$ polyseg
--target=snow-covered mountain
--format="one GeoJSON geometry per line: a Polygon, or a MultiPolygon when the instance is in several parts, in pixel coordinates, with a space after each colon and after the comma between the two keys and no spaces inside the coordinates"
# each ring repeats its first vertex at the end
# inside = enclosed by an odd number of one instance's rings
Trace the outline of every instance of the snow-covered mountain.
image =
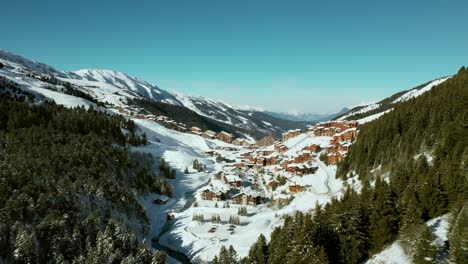
{"type": "Polygon", "coordinates": [[[246,108],[242,107],[231,106],[222,102],[200,96],[185,95],[180,93],[175,92],[173,93],[179,102],[184,106],[203,116],[231,125],[249,130],[255,130],[260,131],[265,134],[269,134],[278,135],[286,130],[298,128],[303,128],[308,124],[305,122],[299,122],[278,118],[251,107],[246,108]]]}
{"type": "Polygon", "coordinates": [[[340,120],[357,120],[361,123],[369,122],[374,119],[379,117],[385,113],[392,110],[395,104],[407,101],[420,95],[432,89],[433,87],[438,85],[450,78],[450,76],[433,80],[423,84],[411,89],[399,92],[388,97],[378,102],[356,106],[342,115],[338,115],[335,119],[340,120]]]}
{"type": "Polygon", "coordinates": [[[112,70],[94,69],[81,69],[83,70],[74,71],[69,73],[71,83],[76,79],[99,83],[104,83],[118,88],[121,90],[134,92],[143,97],[150,99],[177,105],[181,105],[172,94],[139,78],[129,76],[121,72],[112,70]]]}
{"type": "Polygon", "coordinates": [[[124,73],[112,70],[90,69],[85,69],[69,72],[60,71],[46,64],[30,60],[0,49],[0,62],[5,65],[4,74],[16,79],[20,78],[31,87],[38,87],[56,92],[69,93],[78,91],[88,99],[92,99],[96,103],[100,102],[108,107],[126,106],[134,100],[146,100],[168,104],[189,109],[198,115],[222,123],[221,127],[232,132],[247,133],[256,137],[268,135],[278,135],[290,129],[303,128],[308,124],[304,122],[298,122],[271,116],[253,107],[248,108],[232,106],[222,102],[199,96],[186,95],[175,92],[168,92],[139,78],[132,77],[124,73]],[[235,131],[237,127],[242,131],[235,131]]]}

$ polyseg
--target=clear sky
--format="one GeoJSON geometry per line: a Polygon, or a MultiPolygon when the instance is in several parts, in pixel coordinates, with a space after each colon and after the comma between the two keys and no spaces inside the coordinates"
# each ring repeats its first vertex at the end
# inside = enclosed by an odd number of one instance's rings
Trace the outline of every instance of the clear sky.
{"type": "Polygon", "coordinates": [[[379,1],[375,0],[285,1],[223,0],[107,1],[103,0],[57,1],[32,1],[16,0],[2,2],[0,10],[0,48],[49,64],[61,70],[75,70],[83,68],[101,68],[118,70],[144,79],[164,89],[219,99],[232,104],[257,106],[277,111],[330,112],[341,108],[379,99],[401,90],[411,88],[432,79],[454,73],[463,65],[468,65],[468,0],[405,0],[379,1]]]}

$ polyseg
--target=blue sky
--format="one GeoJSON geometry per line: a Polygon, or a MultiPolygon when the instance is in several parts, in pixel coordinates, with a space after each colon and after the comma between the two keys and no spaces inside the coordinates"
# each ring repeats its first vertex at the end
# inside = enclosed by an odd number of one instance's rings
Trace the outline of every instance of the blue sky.
{"type": "Polygon", "coordinates": [[[331,112],[343,107],[380,99],[400,90],[411,88],[432,79],[454,73],[460,66],[468,64],[468,0],[387,1],[272,1],[202,1],[144,1],[89,1],[17,1],[2,2],[2,14],[0,22],[0,48],[49,64],[61,70],[75,70],[83,68],[100,68],[117,70],[140,77],[165,89],[218,99],[232,104],[257,106],[276,111],[331,112]]]}

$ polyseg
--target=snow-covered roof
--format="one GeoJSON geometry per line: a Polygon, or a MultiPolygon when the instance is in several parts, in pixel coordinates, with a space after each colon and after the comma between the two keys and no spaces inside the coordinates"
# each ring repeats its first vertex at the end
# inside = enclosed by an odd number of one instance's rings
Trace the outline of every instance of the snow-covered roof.
{"type": "Polygon", "coordinates": [[[236,175],[228,174],[230,175],[225,175],[226,180],[229,182],[237,182],[241,181],[240,177],[239,177],[236,175]]]}

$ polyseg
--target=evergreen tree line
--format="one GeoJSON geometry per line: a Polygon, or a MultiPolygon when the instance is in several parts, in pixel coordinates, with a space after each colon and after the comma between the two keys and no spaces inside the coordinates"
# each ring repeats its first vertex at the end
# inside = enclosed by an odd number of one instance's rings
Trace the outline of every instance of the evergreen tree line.
{"type": "Polygon", "coordinates": [[[152,252],[142,240],[149,230],[149,223],[145,211],[137,200],[137,195],[143,195],[150,192],[172,196],[172,187],[164,178],[153,175],[150,169],[143,166],[128,153],[127,147],[130,142],[129,138],[122,132],[122,127],[130,133],[136,133],[134,123],[116,115],[110,115],[91,109],[78,108],[70,109],[48,102],[41,104],[32,104],[27,97],[20,97],[11,94],[6,86],[0,86],[0,113],[0,262],[27,263],[165,263],[164,254],[152,252]]]}
{"type": "Polygon", "coordinates": [[[433,234],[424,223],[430,219],[451,212],[452,217],[448,243],[449,257],[455,263],[468,263],[466,250],[468,242],[466,229],[468,196],[468,70],[463,67],[455,76],[415,99],[395,105],[394,110],[377,120],[361,126],[359,137],[351,149],[348,157],[339,164],[337,176],[346,179],[357,172],[362,183],[362,187],[359,193],[349,187],[340,199],[334,199],[324,207],[316,206],[312,214],[299,213],[286,217],[284,225],[274,230],[268,244],[262,236],[252,247],[247,257],[231,263],[361,263],[398,238],[402,239],[415,263],[437,263],[439,253],[435,247],[433,234]]]}

